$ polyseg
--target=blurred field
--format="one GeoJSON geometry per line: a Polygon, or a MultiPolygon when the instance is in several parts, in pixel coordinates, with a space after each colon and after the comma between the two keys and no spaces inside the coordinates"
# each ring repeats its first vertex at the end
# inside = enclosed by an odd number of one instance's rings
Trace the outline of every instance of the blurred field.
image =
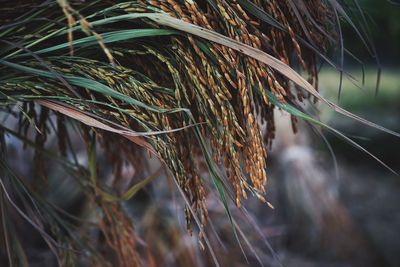
{"type": "MultiPolygon", "coordinates": [[[[346,109],[350,109],[355,112],[361,112],[364,114],[374,116],[375,112],[371,112],[374,110],[379,109],[384,112],[396,111],[400,106],[400,69],[383,69],[380,78],[380,84],[377,96],[376,94],[377,70],[371,67],[365,69],[365,83],[363,87],[362,82],[362,70],[352,70],[348,73],[357,81],[353,82],[344,76],[343,81],[340,99],[338,101],[338,91],[340,79],[340,75],[337,71],[330,69],[323,69],[320,73],[320,87],[323,95],[339,104],[346,109]],[[371,109],[367,109],[369,105],[371,109]]],[[[330,113],[326,110],[323,110],[323,116],[330,117],[328,116],[334,113],[330,113]]]]}
{"type": "MultiPolygon", "coordinates": [[[[365,84],[360,89],[362,77],[362,71],[350,71],[351,74],[360,82],[356,85],[346,78],[343,79],[343,84],[340,99],[338,99],[339,78],[339,74],[333,70],[322,70],[320,78],[320,84],[321,90],[326,97],[341,106],[350,111],[387,128],[398,132],[400,129],[400,69],[383,69],[380,80],[380,85],[376,96],[376,88],[377,74],[376,69],[370,68],[366,68],[365,75],[365,84]]],[[[400,162],[397,152],[400,147],[400,141],[396,138],[392,136],[368,127],[363,126],[353,121],[336,114],[321,104],[321,117],[323,121],[327,122],[362,145],[375,154],[379,156],[392,166],[395,170],[399,171],[400,162]]],[[[355,149],[349,149],[348,145],[336,139],[331,139],[336,150],[343,151],[343,156],[356,162],[360,159],[365,162],[365,160],[373,165],[377,165],[364,156],[355,149]]]]}
{"type": "MultiPolygon", "coordinates": [[[[350,145],[329,135],[327,137],[332,146],[338,161],[339,179],[336,184],[338,191],[337,200],[344,209],[348,211],[349,217],[368,245],[369,249],[378,256],[377,265],[372,266],[400,266],[400,212],[398,206],[400,202],[400,179],[375,161],[350,145]]],[[[400,127],[400,69],[383,69],[379,91],[375,96],[376,70],[368,67],[365,74],[365,84],[363,88],[358,88],[347,79],[343,79],[343,86],[340,100],[338,100],[339,74],[332,70],[322,70],[320,78],[321,89],[325,96],[350,111],[399,133],[400,127]]],[[[333,126],[351,138],[376,155],[396,171],[400,173],[400,158],[398,154],[400,147],[400,140],[385,133],[366,127],[335,114],[321,104],[321,116],[323,121],[333,126]]],[[[361,82],[361,71],[350,71],[355,77],[361,82]]]]}

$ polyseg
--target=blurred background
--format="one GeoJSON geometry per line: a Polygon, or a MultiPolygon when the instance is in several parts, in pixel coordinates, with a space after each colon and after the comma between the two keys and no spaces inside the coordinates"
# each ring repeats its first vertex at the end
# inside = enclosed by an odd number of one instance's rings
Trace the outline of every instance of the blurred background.
{"type": "MultiPolygon", "coordinates": [[[[278,110],[277,138],[269,155],[269,184],[267,196],[274,209],[251,197],[245,204],[245,209],[239,211],[232,207],[234,218],[233,225],[241,225],[235,230],[241,245],[237,242],[230,223],[222,207],[211,194],[208,201],[211,219],[207,229],[211,245],[222,266],[330,266],[334,267],[357,266],[380,266],[395,267],[400,266],[400,177],[391,172],[369,156],[335,136],[300,122],[302,129],[296,136],[291,131],[290,116],[278,110]]],[[[377,60],[371,57],[351,27],[343,25],[344,45],[364,62],[365,85],[361,87],[363,72],[361,65],[346,57],[344,64],[346,72],[350,73],[358,82],[354,83],[345,78],[343,82],[341,96],[337,98],[341,75],[335,70],[323,65],[320,75],[320,90],[327,98],[354,113],[394,131],[400,132],[400,5],[381,0],[359,0],[359,4],[365,12],[382,69],[379,92],[376,96],[377,60]]],[[[210,253],[201,249],[206,244],[199,242],[196,231],[191,237],[186,232],[181,198],[171,179],[160,177],[125,204],[134,223],[137,236],[138,250],[145,256],[149,266],[213,266],[210,253]]],[[[383,132],[364,126],[337,114],[320,103],[320,115],[321,119],[361,145],[395,170],[400,173],[400,139],[383,132]]],[[[76,203],[64,209],[78,213],[85,213],[78,191],[78,184],[67,177],[62,185],[53,185],[54,190],[49,197],[57,204],[76,203]]],[[[25,229],[26,243],[31,242],[30,259],[32,266],[56,266],[51,253],[29,225],[21,225],[25,229]]],[[[30,156],[14,138],[8,137],[7,143],[18,159],[24,160],[30,156]]],[[[14,161],[21,174],[30,172],[32,166],[14,161]]],[[[155,158],[148,163],[156,170],[159,166],[155,158]]],[[[130,176],[134,170],[127,169],[125,175],[130,176]]],[[[103,174],[110,171],[104,166],[103,174]]]]}
{"type": "MultiPolygon", "coordinates": [[[[283,266],[400,266],[400,178],[383,167],[376,161],[349,144],[330,134],[325,134],[326,140],[330,143],[331,149],[312,130],[308,136],[285,137],[276,143],[273,158],[277,159],[272,166],[279,174],[270,174],[270,180],[274,187],[270,187],[269,191],[278,194],[274,214],[286,229],[276,240],[284,241],[275,247],[283,266]]],[[[376,96],[377,63],[368,53],[363,44],[349,25],[343,25],[344,46],[365,62],[365,85],[360,88],[362,77],[362,67],[347,57],[344,62],[345,70],[359,81],[357,87],[345,77],[340,98],[337,97],[340,80],[338,72],[326,66],[322,67],[320,75],[320,89],[326,97],[346,109],[371,121],[398,132],[400,128],[400,5],[386,1],[365,0],[358,1],[370,26],[370,33],[375,44],[382,70],[379,90],[376,96]]],[[[320,103],[321,119],[354,140],[386,163],[398,173],[400,170],[400,139],[361,125],[336,114],[320,103]]],[[[282,123],[280,132],[288,132],[289,124],[282,123]]],[[[280,138],[285,134],[277,134],[280,138]]]]}

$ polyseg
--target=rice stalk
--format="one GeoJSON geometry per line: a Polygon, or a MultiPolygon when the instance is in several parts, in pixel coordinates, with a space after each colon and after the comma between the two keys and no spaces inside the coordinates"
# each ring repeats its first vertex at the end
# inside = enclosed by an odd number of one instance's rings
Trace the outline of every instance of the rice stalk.
{"type": "MultiPolygon", "coordinates": [[[[3,186],[4,192],[19,186],[31,194],[45,203],[44,193],[49,187],[49,167],[46,158],[50,137],[57,140],[59,158],[66,161],[65,172],[79,180],[80,188],[90,204],[98,208],[98,226],[105,240],[105,246],[113,251],[113,256],[98,252],[90,246],[90,256],[78,256],[63,248],[53,248],[60,262],[78,262],[77,257],[89,261],[94,265],[101,264],[124,266],[140,266],[141,262],[136,252],[136,239],[131,221],[119,201],[129,198],[149,182],[137,183],[134,191],[122,189],[122,174],[125,163],[144,173],[149,172],[144,161],[146,152],[154,153],[173,176],[186,201],[185,213],[188,229],[191,233],[196,221],[200,239],[208,240],[205,232],[208,216],[206,199],[209,185],[214,184],[230,218],[226,202],[232,199],[239,208],[250,193],[271,206],[265,193],[267,185],[267,155],[275,136],[274,110],[281,108],[292,114],[292,128],[296,133],[298,118],[306,120],[328,129],[356,146],[354,142],[330,127],[301,112],[305,103],[313,105],[320,100],[339,113],[368,125],[398,136],[399,134],[383,128],[344,110],[322,97],[318,90],[318,65],[321,59],[330,62],[329,53],[341,31],[335,25],[339,13],[348,23],[352,22],[337,1],[217,0],[200,1],[182,0],[92,1],[59,1],[29,1],[33,8],[24,1],[13,2],[13,11],[8,3],[0,8],[1,16],[0,102],[2,111],[18,118],[18,130],[16,136],[33,147],[35,172],[27,185],[3,186]],[[98,144],[108,156],[113,170],[112,185],[108,188],[96,172],[97,168],[95,148],[98,144]],[[77,132],[87,146],[88,165],[84,166],[69,161],[74,153],[68,137],[77,132]],[[36,130],[32,139],[32,127],[36,130]]],[[[69,235],[63,235],[61,229],[71,229],[61,224],[52,208],[44,204],[53,227],[51,231],[66,246],[75,249],[86,246],[72,241],[69,235]]],[[[11,247],[6,236],[7,248],[17,253],[18,248],[11,247]]],[[[10,181],[20,181],[18,177],[11,175],[10,181]]],[[[370,44],[366,42],[366,48],[373,50],[370,44]]],[[[26,210],[33,208],[26,203],[26,210]]]]}

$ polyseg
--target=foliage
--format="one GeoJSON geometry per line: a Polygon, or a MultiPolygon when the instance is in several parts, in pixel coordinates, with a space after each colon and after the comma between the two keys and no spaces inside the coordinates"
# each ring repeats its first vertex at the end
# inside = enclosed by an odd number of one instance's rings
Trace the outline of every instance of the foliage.
{"type": "MultiPolygon", "coordinates": [[[[188,230],[192,232],[192,224],[196,223],[200,241],[211,248],[205,229],[208,219],[206,196],[213,186],[232,225],[235,236],[239,239],[228,203],[231,199],[239,207],[249,193],[266,202],[265,187],[267,183],[266,164],[267,150],[275,136],[274,111],[278,107],[292,114],[293,130],[296,131],[296,121],[300,118],[326,128],[361,149],[358,145],[337,131],[307,114],[305,107],[319,100],[339,113],[373,127],[398,135],[346,111],[321,96],[318,90],[318,63],[322,59],[342,72],[342,66],[329,59],[330,49],[337,46],[342,54],[357,59],[342,46],[340,20],[350,24],[374,57],[374,49],[365,32],[358,30],[338,1],[291,1],[239,0],[177,1],[140,0],[121,3],[117,1],[90,1],[86,2],[59,0],[55,1],[15,1],[7,3],[1,8],[0,102],[6,119],[18,118],[17,130],[2,125],[1,206],[4,242],[10,264],[28,265],[23,247],[15,232],[11,210],[16,211],[39,231],[61,266],[82,263],[103,266],[137,266],[142,264],[135,248],[137,242],[131,221],[122,204],[159,174],[151,175],[145,164],[147,151],[159,158],[167,173],[173,177],[183,197],[188,230]],[[97,207],[99,211],[93,224],[80,225],[76,222],[64,222],[69,215],[55,207],[47,197],[49,180],[49,157],[65,170],[57,172],[57,182],[63,179],[62,173],[75,179],[91,207],[97,207]],[[11,134],[33,148],[34,173],[21,179],[10,167],[4,134],[11,134]],[[109,182],[99,175],[98,151],[101,147],[111,163],[114,174],[109,182]],[[78,136],[86,144],[87,164],[77,162],[71,135],[78,136]],[[131,165],[143,180],[135,184],[134,179],[129,180],[130,188],[123,184],[122,174],[125,164],[131,165]],[[89,234],[92,228],[100,230],[104,242],[94,242],[89,234]],[[57,140],[58,150],[51,150],[49,139],[57,140]],[[103,251],[112,250],[111,256],[103,251]]],[[[211,253],[217,265],[216,254],[211,253]]]]}

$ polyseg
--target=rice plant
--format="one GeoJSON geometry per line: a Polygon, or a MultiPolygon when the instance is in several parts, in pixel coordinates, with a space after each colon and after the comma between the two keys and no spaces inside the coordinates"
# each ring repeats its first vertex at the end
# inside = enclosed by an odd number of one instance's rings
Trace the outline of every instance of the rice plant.
{"type": "MultiPolygon", "coordinates": [[[[268,0],[159,0],[115,1],[19,0],[2,2],[0,8],[0,101],[3,121],[1,127],[1,246],[10,266],[30,266],[23,238],[14,222],[22,218],[38,231],[60,266],[146,266],[145,255],[137,249],[138,240],[131,220],[126,211],[126,202],[157,177],[171,177],[181,194],[189,234],[195,231],[202,245],[208,248],[217,266],[219,255],[214,255],[207,234],[209,220],[206,197],[212,191],[217,195],[232,226],[234,236],[238,235],[228,204],[233,201],[239,209],[248,195],[254,196],[272,207],[265,192],[267,185],[267,155],[275,136],[274,113],[278,108],[291,114],[293,132],[299,119],[332,132],[368,154],[352,140],[320,121],[307,110],[319,101],[345,116],[394,135],[398,134],[348,112],[323,97],[318,90],[318,70],[322,62],[331,65],[349,79],[356,80],[343,70],[343,58],[347,56],[361,63],[357,57],[343,47],[341,23],[349,23],[372,56],[377,57],[362,19],[353,22],[342,1],[330,0],[289,1],[268,0]],[[70,214],[56,205],[50,196],[51,184],[61,184],[67,177],[76,184],[88,207],[95,211],[82,222],[82,218],[70,214]],[[11,135],[31,150],[32,173],[23,177],[13,170],[6,139],[11,135]],[[99,153],[105,155],[112,169],[112,177],[106,180],[100,171],[99,153]],[[150,173],[149,155],[158,159],[161,167],[156,173],[150,173]],[[76,141],[85,146],[85,161],[78,160],[76,141]],[[135,175],[123,179],[127,164],[135,170],[135,175]],[[334,60],[334,51],[340,54],[339,60],[334,60]]],[[[349,1],[353,12],[363,16],[356,1],[349,1]]]]}

